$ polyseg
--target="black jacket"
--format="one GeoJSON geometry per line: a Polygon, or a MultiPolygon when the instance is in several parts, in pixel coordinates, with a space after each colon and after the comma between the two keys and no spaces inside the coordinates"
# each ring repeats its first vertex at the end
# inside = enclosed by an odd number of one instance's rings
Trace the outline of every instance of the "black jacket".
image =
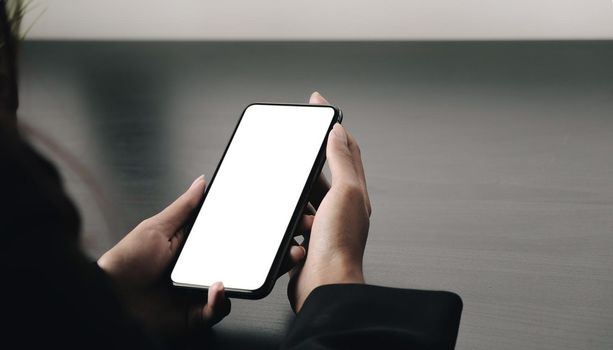
{"type": "MultiPolygon", "coordinates": [[[[20,349],[40,346],[70,348],[155,348],[161,345],[154,335],[146,334],[140,325],[130,319],[111,287],[110,281],[94,262],[89,261],[79,248],[79,215],[62,188],[60,178],[55,168],[39,155],[10,128],[0,127],[0,238],[0,263],[3,281],[0,306],[3,328],[0,342],[17,344],[20,349]]],[[[290,329],[282,346],[286,349],[348,349],[371,348],[446,349],[454,347],[459,325],[462,303],[457,295],[446,292],[407,290],[364,285],[329,285],[316,288],[307,299],[290,329]]]]}

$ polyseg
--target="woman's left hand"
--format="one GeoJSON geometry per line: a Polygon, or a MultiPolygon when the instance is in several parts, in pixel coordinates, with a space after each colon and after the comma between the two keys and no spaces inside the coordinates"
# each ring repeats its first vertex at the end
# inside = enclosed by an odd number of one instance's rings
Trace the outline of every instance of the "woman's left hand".
{"type": "Polygon", "coordinates": [[[223,284],[219,282],[212,285],[208,291],[208,295],[197,290],[180,289],[172,286],[169,277],[171,266],[186,235],[183,229],[184,225],[198,205],[204,192],[205,186],[204,176],[200,176],[193,183],[188,190],[173,203],[158,214],[145,220],[98,260],[98,264],[111,278],[121,297],[133,315],[149,329],[162,334],[177,335],[205,329],[212,326],[229,314],[231,307],[230,300],[225,297],[223,284]]]}

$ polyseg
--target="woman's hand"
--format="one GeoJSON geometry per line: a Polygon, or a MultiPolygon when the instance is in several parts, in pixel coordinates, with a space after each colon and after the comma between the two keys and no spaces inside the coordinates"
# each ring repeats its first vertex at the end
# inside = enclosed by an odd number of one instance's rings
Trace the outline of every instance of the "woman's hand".
{"type": "Polygon", "coordinates": [[[209,287],[208,294],[195,290],[180,289],[172,286],[169,277],[170,270],[186,234],[183,229],[184,225],[198,205],[206,187],[204,177],[200,176],[193,183],[188,190],[173,203],[158,214],[145,220],[98,260],[98,264],[111,278],[122,299],[133,314],[137,318],[150,330],[164,334],[182,334],[208,328],[218,322],[229,314],[231,306],[229,299],[225,298],[223,285],[219,282],[209,287]]]}
{"type": "MultiPolygon", "coordinates": [[[[294,309],[297,313],[312,290],[321,285],[341,283],[364,283],[362,261],[368,233],[371,209],[359,147],[354,139],[340,124],[336,124],[329,135],[326,153],[332,178],[331,187],[322,176],[312,192],[310,202],[316,210],[315,216],[305,216],[301,225],[306,232],[304,245],[308,248],[305,263],[294,268],[290,273],[291,278],[287,293],[294,309]]],[[[326,100],[317,93],[311,96],[310,103],[327,104],[326,100]]]]}
{"type": "MultiPolygon", "coordinates": [[[[173,203],[158,214],[145,220],[98,260],[98,264],[111,278],[125,303],[135,316],[150,329],[156,332],[176,335],[205,329],[215,324],[229,314],[231,306],[230,300],[225,297],[223,284],[218,282],[210,287],[207,295],[197,290],[180,289],[172,286],[170,280],[170,269],[186,236],[183,227],[199,204],[205,188],[204,176],[195,180],[188,190],[173,203]]],[[[304,259],[305,251],[302,247],[292,246],[285,257],[279,276],[283,275],[304,259]]]]}

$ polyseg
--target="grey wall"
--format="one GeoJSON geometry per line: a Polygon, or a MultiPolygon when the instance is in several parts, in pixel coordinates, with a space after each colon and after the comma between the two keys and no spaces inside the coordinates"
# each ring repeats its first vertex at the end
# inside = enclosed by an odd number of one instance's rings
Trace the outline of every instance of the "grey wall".
{"type": "Polygon", "coordinates": [[[210,1],[194,0],[176,0],[172,1],[150,0],[33,0],[35,7],[27,13],[26,24],[38,18],[27,37],[42,39],[127,39],[234,40],[364,40],[511,39],[613,39],[613,2],[609,0],[404,0],[370,1],[343,0],[331,1],[319,0],[301,1],[263,0],[259,1],[241,0],[210,1]]]}

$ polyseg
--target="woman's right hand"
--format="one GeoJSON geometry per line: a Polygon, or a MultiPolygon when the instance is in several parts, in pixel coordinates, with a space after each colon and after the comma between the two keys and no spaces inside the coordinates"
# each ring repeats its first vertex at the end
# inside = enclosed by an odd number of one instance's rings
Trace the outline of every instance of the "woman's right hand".
{"type": "MultiPolygon", "coordinates": [[[[290,272],[291,279],[288,289],[288,295],[293,308],[298,313],[311,291],[322,285],[344,283],[364,283],[362,265],[364,250],[367,239],[371,209],[359,147],[354,139],[340,124],[336,124],[329,134],[326,153],[332,178],[330,187],[324,179],[320,179],[311,196],[311,201],[317,212],[314,216],[303,216],[303,229],[307,232],[304,245],[307,250],[306,260],[290,272]]],[[[309,103],[320,104],[328,103],[319,93],[313,93],[309,103]]]]}

